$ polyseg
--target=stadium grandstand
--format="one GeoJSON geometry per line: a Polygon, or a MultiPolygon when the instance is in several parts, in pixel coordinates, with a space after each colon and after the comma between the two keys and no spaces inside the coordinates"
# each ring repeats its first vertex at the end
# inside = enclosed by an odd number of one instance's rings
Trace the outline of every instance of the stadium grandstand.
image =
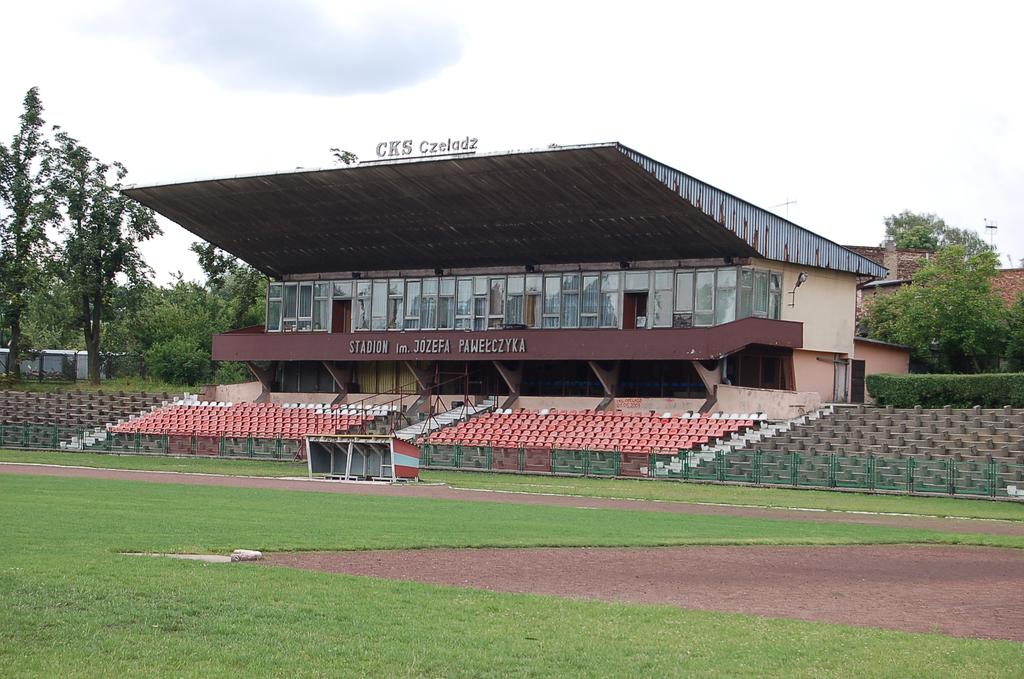
{"type": "Polygon", "coordinates": [[[865,411],[830,404],[865,401],[864,377],[874,372],[906,372],[907,349],[854,338],[858,284],[887,276],[882,264],[617,143],[510,153],[379,160],[342,168],[131,188],[127,194],[270,276],[264,325],[214,335],[213,358],[244,362],[255,378],[250,384],[217,386],[204,406],[179,404],[111,428],[110,435],[220,436],[230,440],[269,435],[323,438],[325,450],[340,451],[346,434],[387,431],[423,447],[423,465],[449,468],[690,478],[878,489],[933,483],[941,463],[950,489],[953,465],[962,465],[976,495],[1004,493],[1018,472],[1019,440],[1006,430],[1019,413],[865,411]],[[376,407],[385,417],[366,420],[376,407]]]}
{"type": "Polygon", "coordinates": [[[439,396],[445,408],[491,399],[497,408],[537,410],[546,407],[637,412],[766,412],[772,417],[792,417],[814,409],[823,401],[864,400],[863,375],[873,372],[870,359],[857,356],[854,319],[858,279],[885,277],[885,267],[821,236],[617,143],[510,153],[379,160],[335,169],[130,188],[127,194],[270,276],[265,325],[215,335],[213,358],[246,362],[260,385],[259,401],[290,393],[294,399],[338,403],[405,396],[400,405],[412,422],[434,411],[439,396]]]}

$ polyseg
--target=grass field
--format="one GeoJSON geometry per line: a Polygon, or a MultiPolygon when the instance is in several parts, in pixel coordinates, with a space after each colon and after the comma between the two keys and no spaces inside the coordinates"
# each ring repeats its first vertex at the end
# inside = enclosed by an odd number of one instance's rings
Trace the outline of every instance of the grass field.
{"type": "Polygon", "coordinates": [[[1016,643],[961,639],[647,606],[572,601],[545,597],[491,593],[247,565],[213,565],[120,555],[121,551],[225,551],[239,546],[276,550],[498,545],[643,545],[741,542],[798,543],[1004,540],[881,527],[653,513],[208,487],[172,486],[121,481],[1,475],[0,480],[0,676],[205,676],[242,673],[258,676],[815,676],[1011,676],[1024,662],[1024,647],[1016,643]]]}
{"type": "MultiPolygon", "coordinates": [[[[453,487],[535,493],[550,493],[591,497],[648,499],[652,500],[853,511],[884,512],[1024,521],[1024,504],[959,498],[917,497],[774,488],[755,488],[741,486],[637,480],[532,476],[468,472],[448,472],[425,470],[422,474],[423,481],[445,483],[453,487]]],[[[66,452],[0,450],[0,462],[27,462],[109,468],[261,476],[306,476],[305,463],[207,458],[182,458],[66,452]]]]}
{"type": "Polygon", "coordinates": [[[79,381],[40,380],[26,379],[19,381],[5,380],[3,388],[14,391],[23,391],[40,393],[77,391],[84,392],[101,390],[107,393],[114,393],[119,391],[132,392],[165,393],[172,395],[180,395],[185,392],[194,393],[201,391],[202,386],[176,385],[167,383],[149,378],[137,377],[124,377],[103,380],[99,385],[94,385],[85,380],[79,381]]]}

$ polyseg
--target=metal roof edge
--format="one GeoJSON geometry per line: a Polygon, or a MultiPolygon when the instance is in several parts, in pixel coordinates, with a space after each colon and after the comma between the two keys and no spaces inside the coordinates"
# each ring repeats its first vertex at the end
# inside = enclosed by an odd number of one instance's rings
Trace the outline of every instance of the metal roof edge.
{"type": "Polygon", "coordinates": [[[429,162],[437,162],[458,159],[491,158],[534,154],[539,153],[581,150],[596,148],[619,148],[623,145],[616,141],[562,145],[553,144],[544,148],[517,149],[501,151],[492,151],[480,153],[452,153],[424,156],[388,158],[359,161],[352,165],[257,172],[226,176],[218,176],[192,179],[173,182],[152,184],[129,184],[122,189],[125,193],[129,191],[153,189],[204,183],[277,176],[281,176],[341,171],[355,171],[363,167],[377,167],[393,165],[410,165],[429,162]]]}
{"type": "Polygon", "coordinates": [[[884,341],[878,339],[860,336],[854,336],[854,342],[863,342],[876,345],[912,351],[913,347],[896,343],[884,341]]]}
{"type": "MultiPolygon", "coordinates": [[[[705,208],[702,201],[697,206],[713,219],[746,241],[768,259],[823,268],[830,268],[857,274],[884,277],[889,272],[885,267],[833,241],[760,207],[639,152],[621,143],[616,143],[618,150],[635,162],[657,176],[660,181],[684,198],[689,199],[683,192],[685,182],[693,184],[704,193],[719,194],[723,200],[719,201],[719,215],[717,216],[705,208]],[[780,244],[757,242],[756,225],[754,235],[744,235],[724,222],[723,208],[727,202],[732,203],[731,209],[725,209],[725,213],[731,213],[735,218],[739,212],[751,213],[765,222],[764,226],[780,226],[785,230],[795,230],[806,239],[826,244],[829,249],[844,253],[854,261],[865,266],[855,268],[843,267],[827,259],[825,264],[820,263],[820,248],[818,262],[812,261],[807,252],[797,252],[794,259],[772,251],[770,246],[780,244]],[[675,173],[676,187],[668,180],[666,175],[675,173]]],[[[782,243],[784,252],[789,243],[782,243]]]]}

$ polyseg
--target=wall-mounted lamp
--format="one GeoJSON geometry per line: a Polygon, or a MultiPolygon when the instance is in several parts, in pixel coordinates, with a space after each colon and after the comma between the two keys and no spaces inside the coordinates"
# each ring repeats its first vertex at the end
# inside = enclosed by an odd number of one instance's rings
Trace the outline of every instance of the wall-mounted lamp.
{"type": "Polygon", "coordinates": [[[440,268],[435,268],[433,273],[437,276],[443,276],[444,274],[444,269],[440,268]]]}
{"type": "Polygon", "coordinates": [[[363,276],[361,272],[356,271],[351,273],[352,280],[353,279],[359,279],[363,276]]]}
{"type": "Polygon", "coordinates": [[[626,270],[625,269],[630,269],[630,263],[627,261],[620,261],[619,263],[620,269],[626,270]]]}
{"type": "Polygon", "coordinates": [[[532,264],[528,264],[524,267],[526,272],[531,273],[535,272],[536,270],[536,266],[532,264]]]}
{"type": "Polygon", "coordinates": [[[809,278],[807,272],[801,271],[797,277],[793,290],[789,292],[790,298],[790,302],[788,306],[793,307],[795,306],[795,296],[796,290],[809,278]]]}

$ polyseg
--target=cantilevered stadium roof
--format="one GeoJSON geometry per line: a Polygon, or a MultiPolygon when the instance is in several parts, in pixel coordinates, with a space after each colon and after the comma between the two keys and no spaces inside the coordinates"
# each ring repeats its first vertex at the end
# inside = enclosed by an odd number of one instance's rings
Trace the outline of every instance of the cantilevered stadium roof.
{"type": "Polygon", "coordinates": [[[414,269],[753,256],[880,277],[887,271],[876,263],[788,221],[616,143],[501,154],[373,162],[350,167],[130,188],[126,194],[270,276],[325,272],[414,269]]]}

